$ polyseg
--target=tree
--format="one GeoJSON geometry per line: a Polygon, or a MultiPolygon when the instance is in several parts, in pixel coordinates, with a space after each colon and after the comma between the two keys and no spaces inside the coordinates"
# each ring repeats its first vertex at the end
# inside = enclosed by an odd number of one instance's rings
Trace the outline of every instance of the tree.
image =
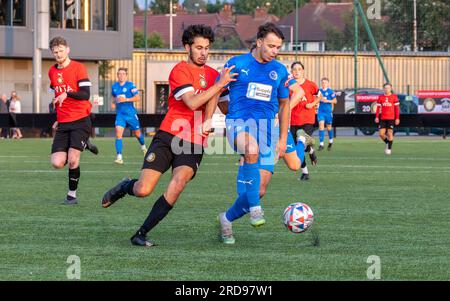
{"type": "MultiPolygon", "coordinates": [[[[155,32],[151,32],[147,37],[147,47],[150,48],[164,48],[165,46],[165,42],[164,40],[159,33],[155,32]]],[[[145,48],[145,41],[143,33],[139,32],[134,32],[134,48],[145,48]]]]}
{"type": "MultiPolygon", "coordinates": [[[[447,51],[450,44],[450,36],[448,32],[450,29],[450,25],[448,17],[450,14],[450,4],[448,0],[433,0],[431,1],[417,1],[418,43],[419,49],[433,51],[447,51]]],[[[412,45],[413,41],[413,5],[412,1],[404,0],[384,0],[387,2],[385,6],[385,13],[389,18],[387,25],[387,30],[396,37],[399,44],[404,45],[412,45]]]]}
{"type": "MultiPolygon", "coordinates": [[[[291,12],[295,10],[295,0],[234,0],[234,4],[235,8],[237,14],[250,14],[250,15],[254,13],[257,7],[265,7],[269,8],[269,13],[273,14],[281,18],[285,16],[291,12]]],[[[298,0],[299,8],[310,0],[298,0]]]]}
{"type": "MultiPolygon", "coordinates": [[[[150,4],[150,8],[153,13],[156,14],[169,14],[170,12],[170,4],[169,0],[152,0],[150,4]]],[[[178,0],[174,0],[172,1],[174,6],[178,5],[178,0]]]]}
{"type": "Polygon", "coordinates": [[[210,3],[209,1],[206,5],[206,9],[207,13],[219,13],[222,8],[223,8],[224,4],[221,0],[215,0],[215,3],[210,3]]]}
{"type": "Polygon", "coordinates": [[[221,37],[216,37],[214,42],[212,46],[212,49],[231,50],[238,50],[245,49],[245,47],[242,43],[238,36],[225,37],[223,36],[221,37]]]}
{"type": "Polygon", "coordinates": [[[184,0],[183,5],[183,6],[187,12],[192,13],[199,13],[206,12],[206,4],[205,0],[184,0]]]}

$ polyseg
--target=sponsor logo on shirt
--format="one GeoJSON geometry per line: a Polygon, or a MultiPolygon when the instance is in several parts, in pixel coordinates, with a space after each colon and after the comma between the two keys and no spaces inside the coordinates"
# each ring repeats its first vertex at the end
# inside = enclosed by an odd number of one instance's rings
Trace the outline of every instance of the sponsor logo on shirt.
{"type": "Polygon", "coordinates": [[[248,86],[247,94],[247,98],[269,102],[271,98],[272,92],[272,86],[258,83],[250,82],[248,86]]]}

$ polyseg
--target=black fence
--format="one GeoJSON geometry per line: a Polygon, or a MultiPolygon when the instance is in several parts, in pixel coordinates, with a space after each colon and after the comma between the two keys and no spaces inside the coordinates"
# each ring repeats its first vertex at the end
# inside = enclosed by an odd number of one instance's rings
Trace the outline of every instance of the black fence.
{"type": "MultiPolygon", "coordinates": [[[[450,128],[450,114],[405,114],[401,116],[401,123],[399,127],[425,127],[450,128]]],[[[333,126],[338,127],[376,127],[374,120],[374,115],[370,114],[334,114],[333,126]]],[[[47,128],[51,126],[56,119],[56,114],[24,114],[15,115],[17,123],[16,127],[29,128],[47,128]]],[[[110,128],[114,127],[116,114],[92,114],[91,117],[94,127],[103,128],[110,128]]],[[[157,114],[138,114],[140,121],[142,127],[159,127],[165,115],[157,114]]],[[[9,114],[0,114],[0,127],[14,127],[14,122],[9,114]]]]}

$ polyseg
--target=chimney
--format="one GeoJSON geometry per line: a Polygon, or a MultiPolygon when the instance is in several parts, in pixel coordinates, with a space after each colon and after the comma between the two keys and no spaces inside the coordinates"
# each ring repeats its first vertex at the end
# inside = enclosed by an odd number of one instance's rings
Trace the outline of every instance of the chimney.
{"type": "Polygon", "coordinates": [[[232,5],[228,3],[227,2],[219,13],[219,15],[225,19],[232,20],[233,15],[232,6],[232,5]]]}
{"type": "Polygon", "coordinates": [[[254,18],[255,19],[265,19],[268,15],[268,9],[265,7],[257,7],[255,11],[254,18]]]}

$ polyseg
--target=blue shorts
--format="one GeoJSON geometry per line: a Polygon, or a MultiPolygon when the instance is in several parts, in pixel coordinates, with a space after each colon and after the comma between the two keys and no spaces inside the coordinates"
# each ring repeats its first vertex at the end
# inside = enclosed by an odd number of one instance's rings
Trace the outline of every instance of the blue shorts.
{"type": "Polygon", "coordinates": [[[115,126],[119,126],[124,128],[128,127],[133,131],[141,130],[140,129],[140,125],[139,120],[137,114],[131,115],[122,114],[118,114],[117,113],[116,118],[115,126]]]}
{"type": "Polygon", "coordinates": [[[317,116],[318,122],[324,121],[326,125],[332,125],[333,121],[333,114],[331,113],[323,113],[319,112],[317,116]]]}
{"type": "Polygon", "coordinates": [[[259,150],[259,160],[260,168],[267,170],[273,173],[276,158],[275,157],[275,148],[278,141],[276,140],[278,135],[271,136],[272,131],[270,126],[260,128],[256,123],[247,123],[243,121],[235,120],[226,120],[226,129],[227,139],[230,145],[233,147],[234,151],[238,152],[237,148],[234,142],[235,138],[240,134],[245,132],[250,134],[258,142],[259,150]]]}

